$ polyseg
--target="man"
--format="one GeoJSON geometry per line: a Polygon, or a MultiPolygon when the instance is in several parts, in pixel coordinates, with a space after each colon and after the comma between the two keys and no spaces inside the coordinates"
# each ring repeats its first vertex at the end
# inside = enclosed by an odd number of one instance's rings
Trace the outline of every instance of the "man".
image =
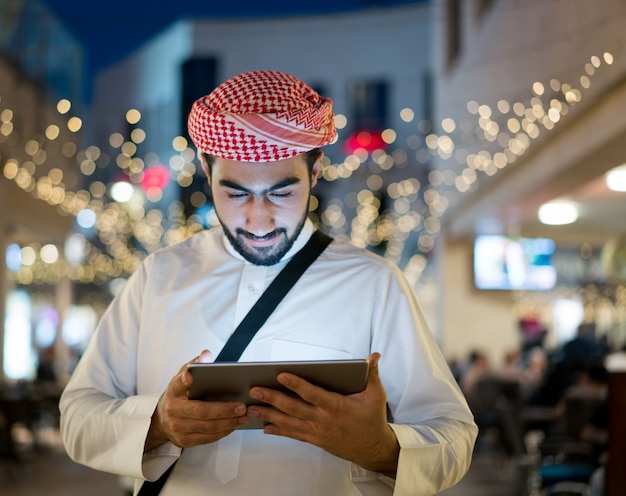
{"type": "Polygon", "coordinates": [[[239,361],[263,361],[368,358],[371,366],[365,391],[346,397],[324,390],[288,373],[278,378],[295,396],[256,386],[249,394],[267,405],[246,407],[243,403],[188,400],[186,393],[193,379],[186,369],[190,361],[212,362],[243,317],[280,270],[302,248],[315,230],[307,216],[310,193],[321,173],[321,147],[335,140],[332,102],[292,76],[274,71],[253,71],[230,78],[194,104],[189,117],[189,133],[201,155],[221,227],[199,233],[177,245],[150,255],[111,304],[61,398],[61,431],[70,457],[93,468],[138,478],[136,489],[145,480],[155,480],[176,462],[161,494],[208,495],[329,496],[369,494],[431,495],[458,482],[469,467],[476,431],[471,413],[429,331],[413,292],[397,267],[371,253],[334,240],[296,283],[244,351],[239,361]],[[263,429],[238,429],[254,417],[268,423],[263,429]],[[387,421],[387,407],[394,421],[387,421]]]}

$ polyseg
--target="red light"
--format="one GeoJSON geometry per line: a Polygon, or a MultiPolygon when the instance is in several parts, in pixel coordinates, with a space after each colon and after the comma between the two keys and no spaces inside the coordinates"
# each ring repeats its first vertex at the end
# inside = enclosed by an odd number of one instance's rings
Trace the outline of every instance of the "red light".
{"type": "Polygon", "coordinates": [[[144,171],[140,184],[143,190],[146,191],[153,188],[158,188],[159,190],[163,190],[169,181],[169,170],[165,165],[159,164],[149,168],[144,171]]]}
{"type": "Polygon", "coordinates": [[[353,133],[345,142],[345,146],[348,153],[353,153],[358,149],[364,149],[369,153],[370,153],[377,149],[385,149],[387,145],[382,138],[380,133],[378,132],[366,130],[361,130],[353,133]]]}

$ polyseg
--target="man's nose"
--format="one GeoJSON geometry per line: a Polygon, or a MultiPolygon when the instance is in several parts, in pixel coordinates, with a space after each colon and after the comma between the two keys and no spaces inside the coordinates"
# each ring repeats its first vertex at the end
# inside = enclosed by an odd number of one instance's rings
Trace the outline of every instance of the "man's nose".
{"type": "Polygon", "coordinates": [[[267,204],[270,203],[263,198],[254,198],[249,204],[247,215],[247,221],[246,230],[251,233],[257,236],[262,236],[273,231],[275,227],[274,222],[274,217],[271,206],[267,204]]]}

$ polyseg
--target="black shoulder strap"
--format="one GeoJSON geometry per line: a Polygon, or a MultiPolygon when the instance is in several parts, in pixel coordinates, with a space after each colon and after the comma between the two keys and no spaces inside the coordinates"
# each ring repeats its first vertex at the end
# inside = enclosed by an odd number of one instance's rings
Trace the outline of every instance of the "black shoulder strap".
{"type": "MultiPolygon", "coordinates": [[[[276,277],[250,310],[230,337],[214,361],[237,361],[256,333],[300,277],[306,270],[318,257],[333,239],[317,229],[303,248],[296,254],[292,258],[276,277]]],[[[155,481],[145,481],[137,496],[158,496],[174,467],[175,463],[155,481]]]]}
{"type": "Polygon", "coordinates": [[[321,254],[332,239],[317,229],[307,243],[287,264],[275,278],[241,322],[222,349],[215,361],[237,361],[253,337],[287,293],[314,260],[321,254]]]}

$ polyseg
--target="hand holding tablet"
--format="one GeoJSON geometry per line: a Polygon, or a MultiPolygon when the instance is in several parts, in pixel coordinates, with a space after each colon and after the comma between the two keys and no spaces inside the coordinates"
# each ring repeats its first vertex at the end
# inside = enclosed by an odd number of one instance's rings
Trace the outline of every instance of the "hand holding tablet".
{"type": "MultiPolygon", "coordinates": [[[[193,377],[193,381],[187,393],[189,399],[211,401],[241,401],[247,405],[258,404],[249,395],[250,388],[260,386],[288,392],[277,380],[278,374],[282,372],[292,373],[323,389],[345,395],[361,392],[366,386],[369,365],[366,359],[348,360],[298,361],[268,362],[239,362],[193,363],[188,366],[188,370],[193,377]]],[[[242,429],[262,428],[262,423],[251,419],[242,429]]]]}

